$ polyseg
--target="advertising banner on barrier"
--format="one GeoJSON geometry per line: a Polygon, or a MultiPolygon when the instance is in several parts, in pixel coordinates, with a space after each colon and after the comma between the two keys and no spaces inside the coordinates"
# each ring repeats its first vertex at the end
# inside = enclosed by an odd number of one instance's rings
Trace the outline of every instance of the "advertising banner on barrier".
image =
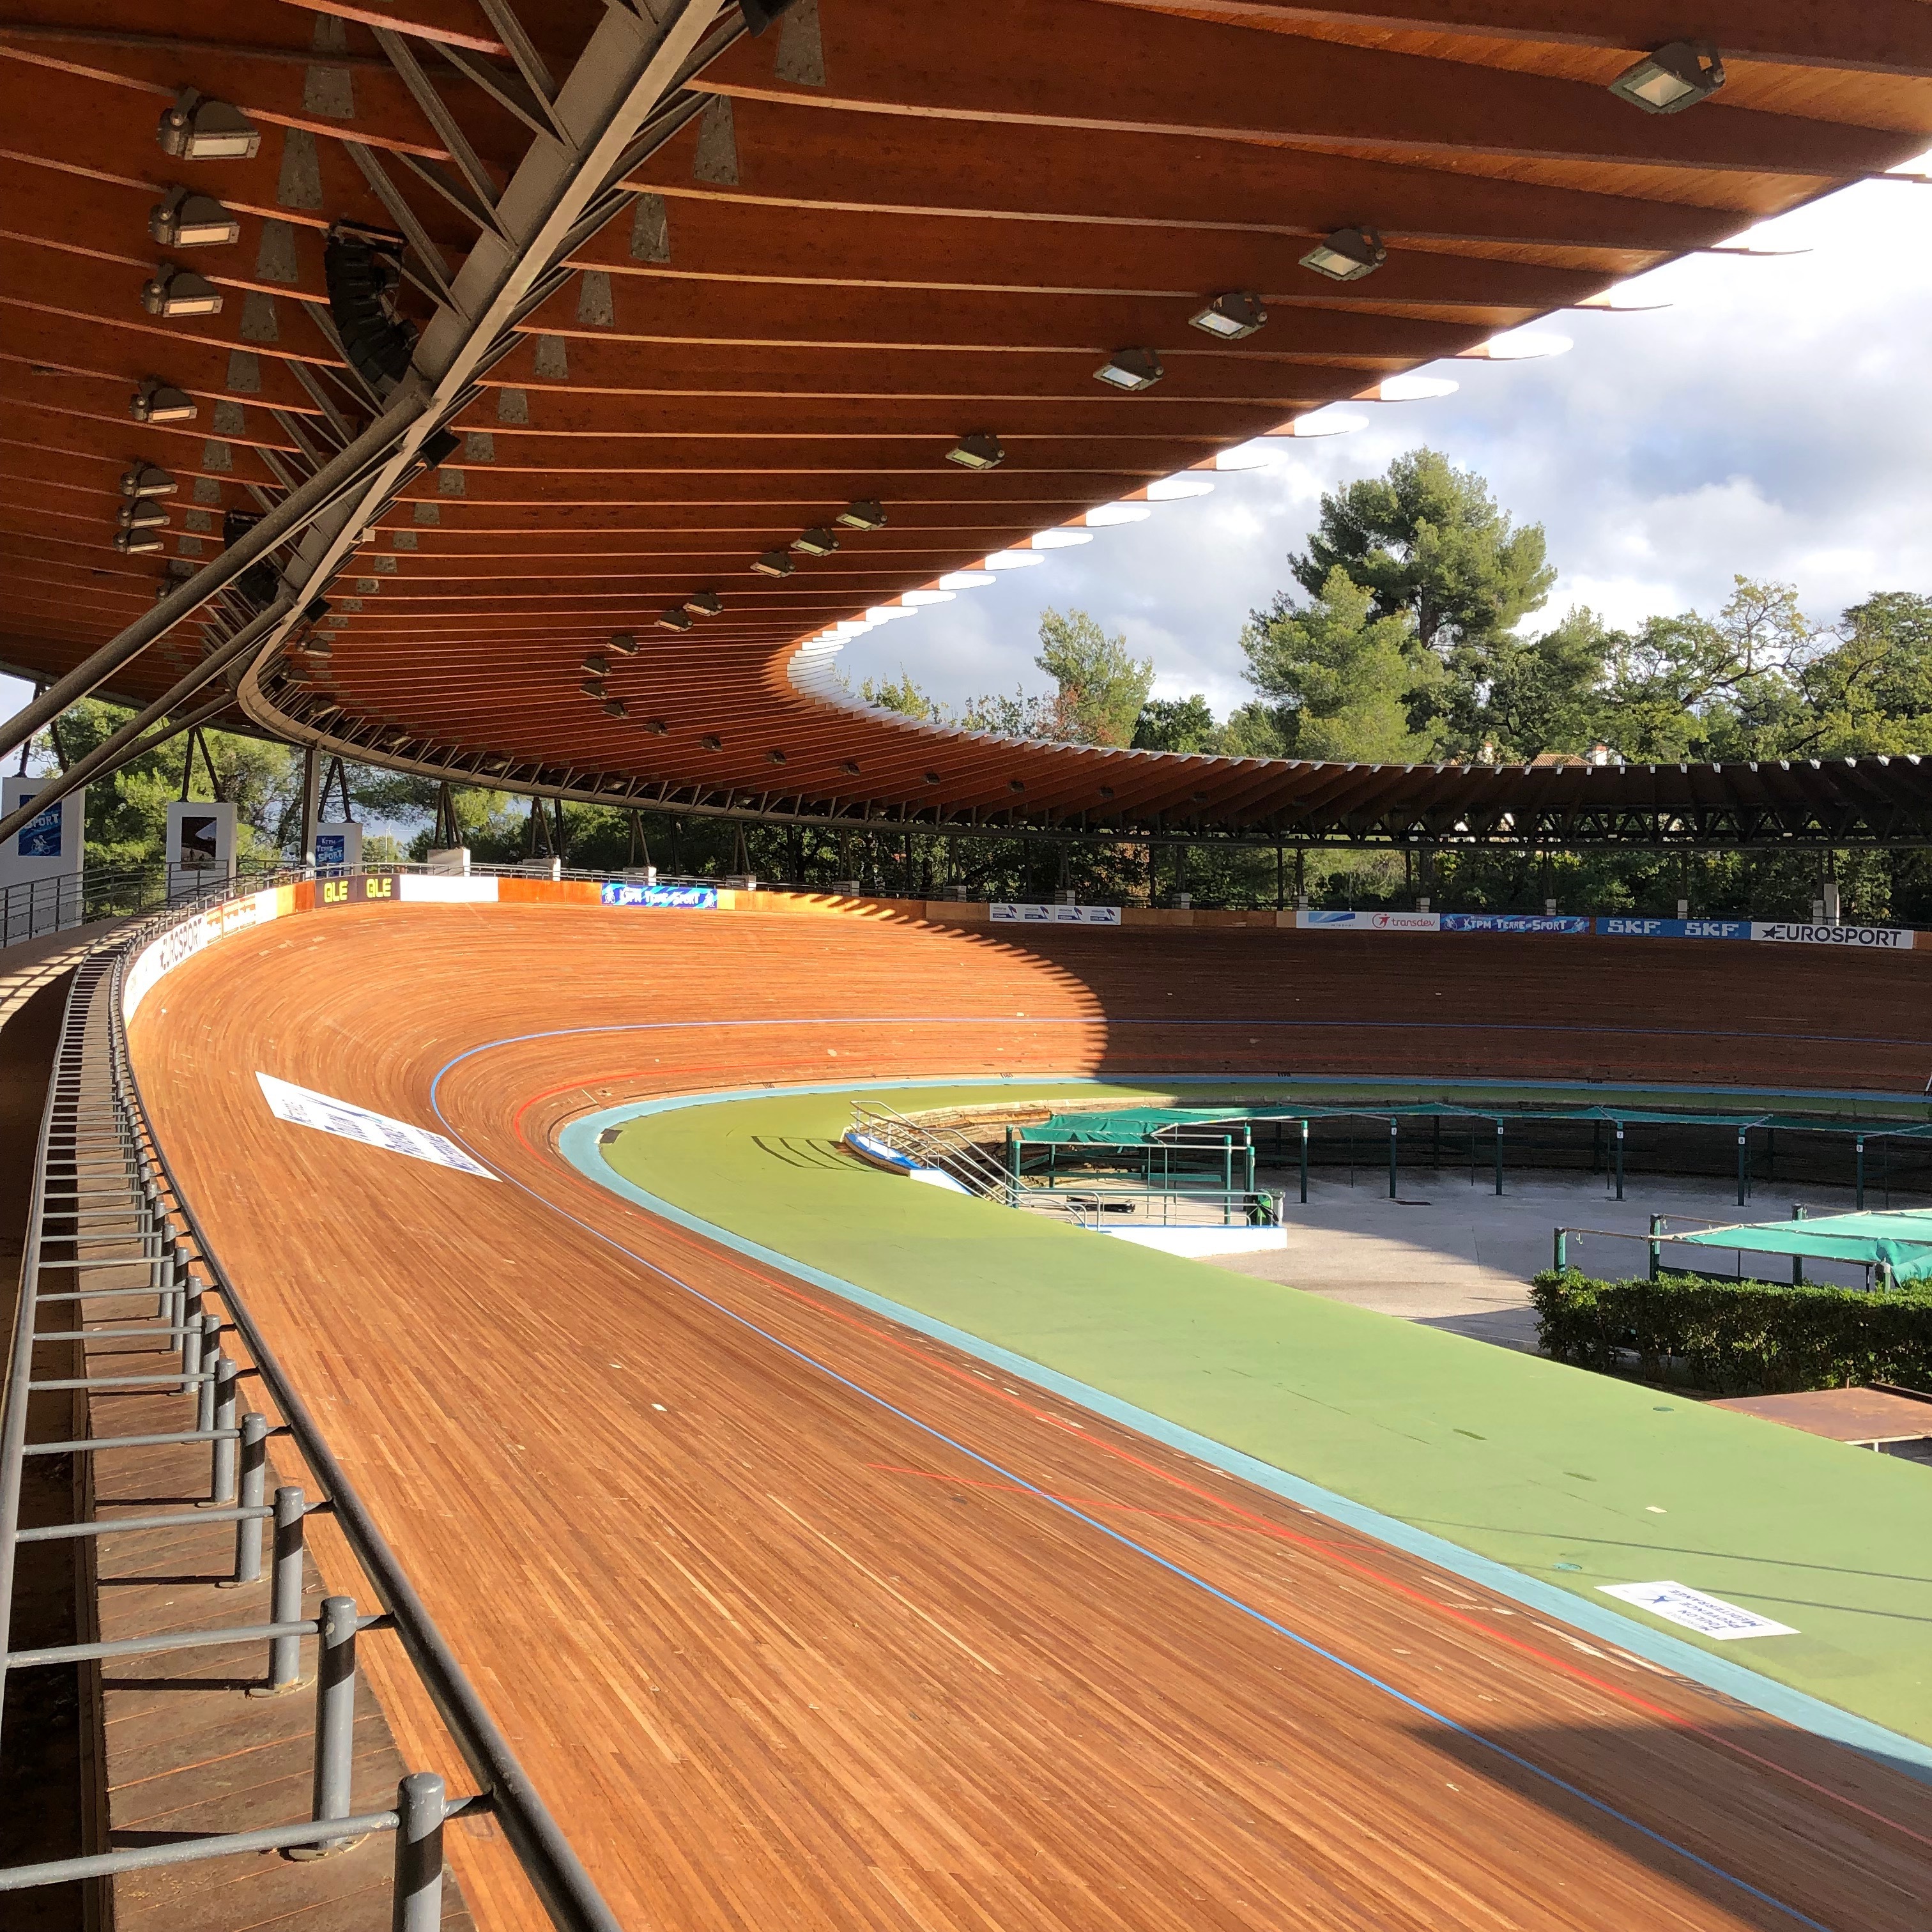
{"type": "Polygon", "coordinates": [[[604,881],[600,884],[600,900],[604,905],[690,909],[716,909],[718,904],[717,888],[706,886],[684,886],[649,885],[620,881],[604,881]]]}
{"type": "Polygon", "coordinates": [[[1594,930],[1599,936],[1637,937],[1748,940],[1753,937],[1750,922],[1735,920],[1602,916],[1594,920],[1594,930]]]}
{"type": "Polygon", "coordinates": [[[1441,916],[1442,930],[1454,932],[1502,932],[1558,934],[1588,934],[1592,922],[1588,916],[1541,915],[1510,914],[1450,914],[1441,916]]]}
{"type": "Polygon", "coordinates": [[[989,906],[989,920],[997,922],[1054,923],[1115,926],[1121,925],[1121,911],[1119,907],[1073,905],[1060,903],[993,902],[989,906]]]}
{"type": "Polygon", "coordinates": [[[319,879],[315,889],[315,904],[319,908],[356,904],[390,904],[402,896],[397,890],[397,880],[394,875],[357,873],[338,878],[319,879]]]}
{"type": "Polygon", "coordinates": [[[1432,913],[1312,910],[1298,910],[1295,925],[1300,929],[1369,930],[1414,932],[1439,931],[1442,923],[1441,916],[1432,913]]]}
{"type": "Polygon", "coordinates": [[[1814,944],[1865,950],[1912,950],[1916,935],[1911,929],[1864,927],[1798,922],[1753,922],[1749,933],[1753,940],[1814,944]]]}
{"type": "Polygon", "coordinates": [[[400,897],[407,902],[451,904],[496,903],[499,898],[498,880],[495,877],[450,874],[402,874],[397,878],[400,897]]]}

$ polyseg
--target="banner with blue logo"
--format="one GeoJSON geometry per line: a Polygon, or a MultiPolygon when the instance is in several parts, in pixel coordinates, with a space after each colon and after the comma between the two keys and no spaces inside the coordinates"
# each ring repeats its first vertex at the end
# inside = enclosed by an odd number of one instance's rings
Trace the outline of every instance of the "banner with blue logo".
{"type": "Polygon", "coordinates": [[[1600,916],[1595,920],[1595,932],[1600,936],[1635,937],[1748,940],[1754,937],[1751,922],[1738,920],[1652,918],[1628,916],[1600,916]]]}
{"type": "Polygon", "coordinates": [[[661,886],[606,880],[600,886],[601,901],[604,905],[692,909],[716,909],[718,903],[717,888],[708,886],[661,886]]]}
{"type": "Polygon", "coordinates": [[[1592,922],[1587,916],[1538,915],[1512,914],[1446,914],[1441,916],[1441,929],[1448,932],[1478,932],[1574,934],[1589,933],[1592,922]]]}

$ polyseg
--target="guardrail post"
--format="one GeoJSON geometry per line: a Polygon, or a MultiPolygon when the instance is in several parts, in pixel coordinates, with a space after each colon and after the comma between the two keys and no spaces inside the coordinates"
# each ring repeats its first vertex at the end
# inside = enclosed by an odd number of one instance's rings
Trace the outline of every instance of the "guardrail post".
{"type": "Polygon", "coordinates": [[[1396,1199],[1398,1194],[1397,1164],[1398,1155],[1398,1122],[1393,1116],[1390,1120],[1388,1162],[1389,1172],[1388,1192],[1390,1200],[1396,1199]]]}
{"type": "Polygon", "coordinates": [[[398,1789],[392,1932],[439,1932],[442,1918],[442,1836],[446,1805],[444,1780],[435,1773],[419,1772],[404,1777],[398,1789]]]}
{"type": "MultiPolygon", "coordinates": [[[[319,1823],[350,1816],[356,1676],[356,1618],[354,1600],[344,1595],[325,1598],[320,1608],[320,1646],[317,1665],[312,1817],[319,1823]]],[[[302,1850],[309,1857],[319,1857],[347,1848],[356,1840],[338,1838],[302,1850]]]]}
{"type": "Polygon", "coordinates": [[[202,1378],[193,1385],[197,1394],[197,1428],[205,1432],[214,1429],[217,1378],[221,1358],[219,1344],[220,1317],[206,1313],[200,1318],[200,1340],[197,1367],[202,1378]]]}
{"type": "Polygon", "coordinates": [[[1299,1172],[1300,1202],[1305,1205],[1309,1200],[1310,1120],[1304,1117],[1300,1122],[1300,1141],[1299,1172]]]}
{"type": "Polygon", "coordinates": [[[1495,1149],[1495,1193],[1498,1198],[1504,1194],[1504,1124],[1499,1118],[1496,1123],[1495,1149]]]}
{"type": "MultiPolygon", "coordinates": [[[[298,1622],[302,1615],[305,1496],[300,1486],[279,1486],[275,1491],[270,1621],[278,1624],[298,1622]]],[[[280,1694],[296,1688],[300,1677],[300,1638],[286,1635],[270,1640],[268,1680],[259,1694],[280,1694]]]]}
{"type": "Polygon", "coordinates": [[[1856,1139],[1856,1183],[1855,1209],[1862,1211],[1864,1205],[1864,1138],[1861,1134],[1856,1139]]]}
{"type": "Polygon", "coordinates": [[[1648,1279],[1654,1282],[1658,1279],[1661,1270],[1661,1246],[1660,1232],[1664,1216],[1653,1213],[1649,1217],[1648,1260],[1648,1279]]]}
{"type": "MultiPolygon", "coordinates": [[[[213,1390],[213,1426],[217,1432],[234,1430],[237,1426],[238,1365],[224,1354],[217,1354],[213,1390]]],[[[212,1445],[210,1502],[218,1505],[232,1502],[236,1490],[237,1444],[234,1436],[219,1433],[212,1445]]]]}
{"type": "Polygon", "coordinates": [[[1616,1123],[1614,1147],[1616,1199],[1622,1202],[1624,1198],[1624,1124],[1621,1120],[1616,1123]]]}
{"type": "Polygon", "coordinates": [[[1558,1226],[1554,1230],[1552,1263],[1554,1271],[1560,1275],[1567,1271],[1568,1265],[1567,1249],[1567,1229],[1558,1226]]]}
{"type": "Polygon", "coordinates": [[[1740,1129],[1737,1135],[1738,1161],[1737,1165],[1737,1204],[1742,1207],[1746,1204],[1748,1188],[1748,1150],[1747,1130],[1740,1129]]]}
{"type": "MultiPolygon", "coordinates": [[[[251,1411],[241,1418],[240,1428],[239,1480],[237,1501],[242,1508],[260,1508],[263,1505],[266,1492],[267,1420],[260,1412],[251,1411]]],[[[231,1582],[236,1587],[258,1581],[261,1576],[262,1518],[248,1518],[236,1524],[235,1572],[231,1582]]]]}
{"type": "Polygon", "coordinates": [[[201,1312],[200,1288],[189,1270],[184,1249],[178,1246],[175,1250],[177,1280],[178,1322],[182,1331],[181,1348],[183,1378],[181,1394],[194,1394],[198,1385],[194,1378],[201,1367],[201,1312]]]}
{"type": "MultiPolygon", "coordinates": [[[[1803,1256],[1801,1253],[1792,1256],[1792,1280],[1794,1286],[1804,1286],[1803,1256]]],[[[1802,1204],[1793,1203],[1790,1216],[1794,1222],[1808,1218],[1808,1209],[1802,1204]]]]}

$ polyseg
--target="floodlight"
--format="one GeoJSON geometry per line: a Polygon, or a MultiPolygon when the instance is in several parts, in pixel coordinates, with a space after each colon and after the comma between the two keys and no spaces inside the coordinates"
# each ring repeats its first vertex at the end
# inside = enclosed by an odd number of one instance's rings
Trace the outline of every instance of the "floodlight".
{"type": "Polygon", "coordinates": [[[164,548],[164,539],[156,532],[144,529],[117,530],[113,538],[114,548],[122,554],[136,554],[157,552],[164,548]]]}
{"type": "Polygon", "coordinates": [[[1722,61],[1715,46],[1706,42],[1672,41],[1639,61],[1609,83],[1610,92],[1648,113],[1676,113],[1714,94],[1724,85],[1725,74],[1722,61]]]}
{"type": "Polygon", "coordinates": [[[129,497],[160,496],[174,494],[178,486],[176,477],[156,464],[136,462],[122,474],[118,484],[122,495],[129,497]]]}
{"type": "Polygon", "coordinates": [[[606,687],[602,678],[593,676],[584,678],[580,682],[579,688],[584,694],[602,700],[606,694],[606,687]]]}
{"type": "Polygon", "coordinates": [[[194,419],[198,410],[195,401],[182,391],[154,377],[146,380],[130,400],[129,412],[132,419],[142,423],[163,424],[194,419]]]}
{"type": "Polygon", "coordinates": [[[840,760],[840,769],[848,775],[860,776],[861,768],[857,760],[850,759],[840,760]]]}
{"type": "Polygon", "coordinates": [[[795,567],[785,550],[774,548],[763,554],[754,560],[750,568],[755,572],[772,578],[782,578],[792,573],[795,567]]]}
{"type": "Polygon", "coordinates": [[[170,263],[159,265],[154,275],[142,286],[140,292],[141,305],[149,314],[166,318],[219,314],[224,302],[221,292],[205,278],[170,263]]]}
{"type": "Polygon", "coordinates": [[[722,750],[722,738],[716,734],[704,734],[700,739],[700,748],[713,752],[722,750]]]}
{"type": "Polygon", "coordinates": [[[204,96],[192,88],[183,88],[172,106],[163,112],[157,128],[157,139],[164,152],[176,158],[200,160],[251,159],[260,152],[260,132],[238,111],[228,103],[204,96]]]}
{"type": "Polygon", "coordinates": [[[814,556],[830,554],[838,548],[838,538],[831,531],[822,526],[816,526],[805,531],[793,541],[790,548],[794,552],[814,556]]]}
{"type": "Polygon", "coordinates": [[[122,530],[144,530],[166,526],[170,520],[166,512],[155,501],[137,499],[123,504],[117,514],[117,524],[122,530]]]}
{"type": "Polygon", "coordinates": [[[1336,281],[1358,280],[1374,272],[1384,262],[1387,253],[1378,231],[1370,227],[1348,227],[1333,232],[1300,259],[1300,265],[1336,281]]]}
{"type": "Polygon", "coordinates": [[[610,668],[608,658],[601,654],[593,653],[584,657],[580,667],[583,671],[592,677],[601,678],[608,676],[610,668]]]}
{"type": "Polygon", "coordinates": [[[1144,348],[1128,348],[1115,351],[1094,374],[1096,380],[1126,392],[1136,392],[1150,388],[1162,379],[1165,371],[1156,351],[1144,348]]]}
{"type": "Polygon", "coordinates": [[[628,632],[612,633],[608,639],[608,648],[620,655],[627,656],[634,654],[638,648],[634,634],[628,632]]]}
{"type": "Polygon", "coordinates": [[[878,500],[862,500],[852,503],[837,515],[836,522],[848,527],[867,530],[875,530],[884,526],[887,520],[883,506],[878,500]]]}
{"type": "Polygon", "coordinates": [[[1025,787],[1023,781],[1018,778],[1012,778],[1009,781],[1009,790],[1015,793],[1024,792],[1025,787]]]}
{"type": "Polygon", "coordinates": [[[239,220],[216,199],[176,184],[165,199],[151,209],[148,230],[152,239],[165,248],[182,248],[231,244],[239,240],[239,220]]]}
{"type": "Polygon", "coordinates": [[[702,590],[685,598],[683,606],[684,610],[695,614],[711,616],[721,614],[724,608],[722,598],[714,590],[702,590]]]}
{"type": "Polygon", "coordinates": [[[688,632],[693,626],[694,619],[680,606],[668,607],[661,613],[656,621],[658,626],[679,632],[688,632]]]}
{"type": "Polygon", "coordinates": [[[609,699],[605,701],[602,708],[606,715],[619,718],[625,717],[627,714],[627,708],[624,701],[618,699],[609,699]]]}
{"type": "Polygon", "coordinates": [[[311,633],[305,638],[302,647],[309,656],[327,660],[332,658],[332,642],[324,633],[311,633]]]}
{"type": "Polygon", "coordinates": [[[924,774],[925,782],[928,784],[938,784],[942,782],[941,774],[937,771],[928,770],[924,774]]]}
{"type": "Polygon", "coordinates": [[[643,721],[643,727],[646,734],[652,735],[666,735],[669,729],[667,722],[660,718],[647,718],[643,721]]]}
{"type": "Polygon", "coordinates": [[[998,466],[1004,458],[1005,452],[996,435],[986,432],[974,432],[962,436],[953,448],[946,452],[946,459],[970,470],[983,471],[998,466]]]}
{"type": "Polygon", "coordinates": [[[774,748],[769,750],[766,754],[767,762],[776,765],[784,765],[787,761],[787,754],[782,749],[774,748]]]}
{"type": "Polygon", "coordinates": [[[1268,321],[1267,312],[1258,296],[1250,292],[1229,292],[1216,296],[1207,306],[1190,318],[1190,325],[1222,340],[1240,340],[1256,332],[1268,321]]]}

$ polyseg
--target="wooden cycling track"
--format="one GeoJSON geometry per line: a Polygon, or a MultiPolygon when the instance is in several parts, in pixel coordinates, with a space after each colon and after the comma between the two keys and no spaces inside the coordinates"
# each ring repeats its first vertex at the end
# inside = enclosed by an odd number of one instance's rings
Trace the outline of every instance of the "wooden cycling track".
{"type": "MultiPolygon", "coordinates": [[[[626,1927],[819,1928],[1440,1932],[1447,1928],[1829,1928],[1832,1932],[1922,1932],[1932,1908],[1932,1824],[1922,1786],[1630,1659],[1579,1642],[1531,1613],[646,1214],[579,1177],[552,1149],[562,1122],[630,1096],[766,1082],[1018,1071],[1418,1070],[1623,1075],[1918,1088],[1932,1049],[1924,961],[1756,946],[1245,932],[1030,932],[1009,940],[902,920],[490,907],[346,908],[230,936],[159,982],[134,1022],[135,1058],[155,1124],[219,1250],[491,1708],[626,1927]],[[258,1070],[428,1126],[442,1121],[505,1178],[488,1181],[272,1120],[254,1079],[258,1070]]],[[[454,1855],[479,1924],[534,1927],[538,1914],[499,1844],[458,1834],[454,1855]]],[[[375,1641],[365,1646],[406,1757],[456,1768],[418,1696],[375,1641]]]]}

